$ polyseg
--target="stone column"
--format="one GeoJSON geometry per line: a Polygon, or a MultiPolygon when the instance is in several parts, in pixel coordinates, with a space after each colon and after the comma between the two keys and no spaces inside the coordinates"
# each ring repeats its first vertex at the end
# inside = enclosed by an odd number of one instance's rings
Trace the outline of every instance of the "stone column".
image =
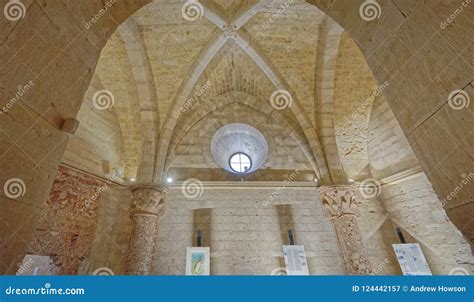
{"type": "Polygon", "coordinates": [[[146,185],[137,185],[132,188],[132,194],[131,215],[133,222],[133,228],[129,247],[129,251],[127,261],[127,273],[131,275],[148,275],[150,272],[154,249],[156,234],[157,236],[157,225],[159,217],[163,215],[165,198],[166,193],[164,188],[146,185]]]}
{"type": "Polygon", "coordinates": [[[333,221],[344,261],[345,265],[345,269],[348,274],[355,275],[366,275],[371,274],[371,266],[365,254],[362,238],[357,221],[357,217],[358,213],[356,200],[357,188],[347,185],[341,185],[339,186],[328,186],[320,188],[321,201],[326,210],[328,217],[333,221]]]}

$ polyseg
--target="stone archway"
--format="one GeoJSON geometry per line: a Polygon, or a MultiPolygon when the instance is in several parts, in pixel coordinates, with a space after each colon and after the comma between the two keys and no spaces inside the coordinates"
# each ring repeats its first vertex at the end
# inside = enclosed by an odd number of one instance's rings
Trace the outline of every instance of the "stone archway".
{"type": "MultiPolygon", "coordinates": [[[[16,22],[0,18],[1,62],[0,76],[1,122],[0,141],[1,185],[14,180],[20,185],[21,193],[11,195],[5,190],[0,191],[0,237],[1,241],[0,262],[0,273],[12,273],[16,264],[22,259],[39,211],[47,198],[58,164],[68,140],[67,134],[61,130],[65,119],[76,117],[84,94],[88,87],[102,48],[115,29],[137,10],[148,4],[150,0],[103,2],[99,1],[61,3],[57,2],[37,1],[27,3],[24,18],[16,22]]],[[[468,30],[472,27],[474,6],[468,7],[452,21],[451,16],[461,4],[456,2],[446,3],[435,1],[410,3],[396,0],[379,0],[380,18],[367,22],[360,17],[359,10],[364,1],[324,0],[307,1],[324,11],[347,31],[360,47],[379,84],[388,80],[392,85],[383,93],[441,200],[446,198],[462,180],[462,174],[474,170],[472,157],[474,112],[465,108],[455,107],[449,101],[450,94],[464,90],[464,105],[474,93],[472,78],[474,67],[472,53],[474,41],[468,30]]],[[[472,242],[473,234],[468,231],[473,222],[462,217],[461,213],[472,211],[472,183],[447,202],[446,209],[454,223],[472,242]]],[[[8,0],[1,0],[2,8],[8,0]]]]}

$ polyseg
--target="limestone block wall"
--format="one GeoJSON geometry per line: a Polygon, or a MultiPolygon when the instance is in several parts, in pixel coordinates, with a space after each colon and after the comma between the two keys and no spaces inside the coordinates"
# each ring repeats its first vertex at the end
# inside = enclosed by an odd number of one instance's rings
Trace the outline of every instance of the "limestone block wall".
{"type": "MultiPolygon", "coordinates": [[[[225,200],[216,203],[216,207],[212,209],[211,244],[212,265],[211,272],[214,275],[269,275],[272,271],[281,267],[279,260],[282,242],[276,209],[272,206],[255,205],[255,201],[244,196],[234,196],[233,201],[229,200],[225,200]]],[[[251,191],[249,195],[253,195],[251,191]]]]}
{"type": "Polygon", "coordinates": [[[319,202],[319,197],[316,202],[309,202],[295,203],[291,205],[294,227],[295,244],[300,245],[304,245],[308,263],[310,274],[317,275],[344,275],[344,264],[342,258],[339,254],[339,246],[335,236],[335,230],[331,221],[327,219],[319,202]]]}
{"type": "MultiPolygon", "coordinates": [[[[20,198],[15,200],[0,192],[0,243],[0,273],[15,273],[16,265],[24,256],[39,218],[39,211],[45,204],[54,180],[59,162],[67,142],[67,136],[59,130],[64,119],[76,116],[93,73],[101,50],[109,36],[121,22],[136,10],[149,2],[148,0],[140,1],[117,1],[98,22],[88,30],[83,25],[104,7],[104,3],[95,1],[70,2],[24,1],[27,16],[15,22],[10,21],[6,18],[0,18],[0,54],[1,59],[0,76],[2,87],[0,91],[0,105],[2,109],[17,94],[19,84],[23,86],[31,81],[35,84],[11,109],[1,114],[0,159],[2,170],[0,181],[2,185],[10,178],[19,178],[26,184],[26,193],[20,198]]],[[[8,1],[2,0],[1,5],[3,8],[8,1]]]]}
{"type": "Polygon", "coordinates": [[[130,215],[131,192],[128,188],[114,184],[110,184],[97,201],[97,225],[93,237],[94,239],[88,252],[81,263],[78,270],[78,274],[93,274],[94,272],[101,271],[105,272],[104,268],[109,269],[113,274],[118,275],[126,274],[126,262],[132,227],[132,222],[130,215]]]}
{"type": "Polygon", "coordinates": [[[168,196],[165,203],[165,210],[164,215],[159,222],[157,233],[158,233],[155,244],[155,255],[152,266],[152,274],[163,275],[185,275],[186,253],[186,248],[192,246],[193,238],[193,210],[188,207],[184,207],[172,196],[168,196]]]}
{"type": "Polygon", "coordinates": [[[70,138],[61,161],[67,164],[105,178],[115,175],[121,176],[125,176],[124,161],[124,146],[119,122],[113,109],[105,110],[100,110],[94,106],[93,100],[96,89],[93,85],[101,87],[99,81],[95,76],[93,82],[85,94],[83,103],[78,114],[77,119],[80,123],[75,135],[70,138]],[[116,171],[121,171],[117,175],[116,171]]]}
{"type": "Polygon", "coordinates": [[[387,177],[399,172],[407,170],[420,165],[414,154],[410,145],[400,126],[388,104],[383,98],[378,98],[373,102],[369,125],[369,136],[367,144],[371,173],[376,178],[380,178],[387,177]]]}
{"type": "Polygon", "coordinates": [[[430,266],[434,274],[447,274],[453,269],[460,267],[471,269],[469,263],[472,265],[472,252],[469,244],[457,228],[452,223],[447,216],[443,208],[441,203],[424,173],[421,172],[413,176],[384,185],[381,193],[380,198],[391,217],[392,221],[400,227],[422,245],[423,250],[430,266]]]}
{"type": "Polygon", "coordinates": [[[359,216],[357,220],[362,236],[363,245],[367,256],[372,266],[373,275],[395,275],[402,274],[392,247],[392,243],[399,243],[389,215],[386,211],[381,201],[377,198],[371,199],[366,199],[359,195],[358,204],[359,216]]]}
{"type": "Polygon", "coordinates": [[[303,139],[295,130],[288,127],[278,119],[249,107],[246,103],[251,102],[255,102],[268,105],[267,102],[262,102],[263,99],[257,99],[245,93],[231,92],[212,99],[214,101],[208,106],[202,104],[200,109],[204,111],[208,110],[217,104],[222,104],[231,103],[226,106],[208,113],[197,122],[184,136],[177,146],[173,154],[171,167],[212,168],[218,167],[212,156],[210,148],[211,142],[214,135],[223,125],[234,123],[242,123],[254,127],[262,133],[267,142],[269,150],[268,159],[261,168],[266,168],[288,170],[292,169],[307,170],[311,170],[305,150],[310,149],[306,144],[302,143],[303,139]]]}
{"type": "MultiPolygon", "coordinates": [[[[414,241],[423,245],[429,261],[434,273],[447,273],[458,265],[464,265],[472,255],[464,239],[456,229],[466,234],[471,234],[464,229],[470,227],[469,224],[458,224],[456,228],[446,214],[449,203],[443,204],[433,190],[432,186],[425,173],[421,171],[414,176],[409,176],[413,171],[420,170],[418,160],[415,156],[398,122],[386,102],[378,98],[373,105],[369,125],[370,137],[368,144],[371,173],[380,183],[389,182],[381,187],[382,194],[379,199],[384,205],[394,225],[398,225],[412,236],[414,241]],[[398,178],[402,180],[393,181],[398,178]]],[[[467,187],[462,190],[470,191],[467,187]]],[[[469,185],[468,180],[465,185],[469,185]]],[[[396,239],[393,243],[398,243],[396,239]]]]}

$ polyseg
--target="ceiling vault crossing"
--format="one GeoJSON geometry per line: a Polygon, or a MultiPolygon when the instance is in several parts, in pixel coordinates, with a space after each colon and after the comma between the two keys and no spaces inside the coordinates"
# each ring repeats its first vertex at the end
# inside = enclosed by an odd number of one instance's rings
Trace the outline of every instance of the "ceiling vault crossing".
{"type": "MultiPolygon", "coordinates": [[[[169,152],[169,144],[178,120],[171,113],[185,104],[187,98],[191,93],[199,79],[210,63],[228,41],[234,41],[256,64],[265,74],[277,90],[291,91],[290,87],[276,69],[265,56],[261,53],[245,32],[243,26],[256,14],[261,11],[264,6],[268,1],[264,0],[258,2],[237,18],[229,23],[216,13],[209,8],[204,6],[204,17],[221,30],[221,32],[215,35],[202,50],[197,60],[191,67],[186,80],[184,81],[170,110],[160,135],[157,157],[155,161],[157,165],[154,178],[154,182],[162,182],[164,178],[166,158],[169,152]]],[[[327,166],[322,147],[315,129],[310,120],[293,93],[291,94],[292,102],[290,109],[297,120],[308,141],[316,164],[311,166],[316,176],[324,182],[330,182],[330,175],[327,166]]],[[[310,160],[311,163],[315,162],[310,160]]]]}

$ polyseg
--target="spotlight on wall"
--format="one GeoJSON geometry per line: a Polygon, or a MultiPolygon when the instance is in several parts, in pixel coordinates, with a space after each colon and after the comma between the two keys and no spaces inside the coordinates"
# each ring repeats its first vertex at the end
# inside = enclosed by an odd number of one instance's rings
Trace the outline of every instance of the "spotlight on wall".
{"type": "Polygon", "coordinates": [[[173,182],[173,178],[169,177],[167,179],[167,183],[172,183],[173,182]]]}
{"type": "Polygon", "coordinates": [[[349,184],[354,184],[355,182],[355,180],[353,179],[348,179],[349,184]]]}
{"type": "Polygon", "coordinates": [[[135,178],[131,178],[130,180],[131,182],[135,182],[137,180],[135,178]]]}

